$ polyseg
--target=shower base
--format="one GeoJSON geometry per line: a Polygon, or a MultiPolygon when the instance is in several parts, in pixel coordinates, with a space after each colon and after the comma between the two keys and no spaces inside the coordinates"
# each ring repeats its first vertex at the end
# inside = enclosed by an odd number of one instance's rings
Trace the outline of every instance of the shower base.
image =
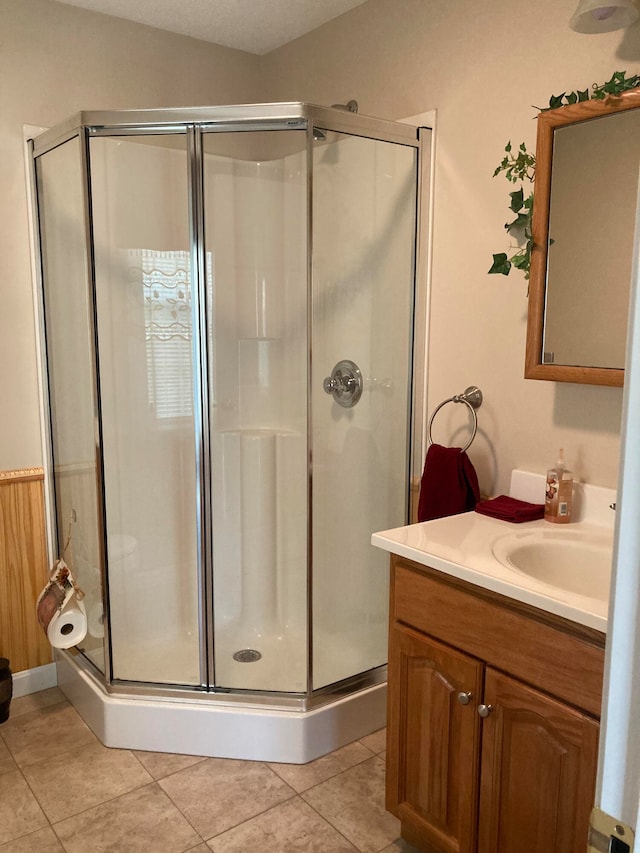
{"type": "MultiPolygon", "coordinates": [[[[304,634],[255,638],[244,634],[241,640],[234,632],[228,635],[221,631],[216,644],[216,669],[221,675],[221,687],[238,690],[304,693],[306,686],[299,650],[305,642],[304,634]],[[250,652],[258,652],[255,661],[250,652]]],[[[118,665],[114,674],[118,679],[163,684],[197,684],[199,680],[199,660],[194,656],[193,641],[190,637],[175,636],[154,638],[152,657],[136,636],[129,633],[126,644],[120,643],[117,648],[118,665]]],[[[83,649],[84,653],[100,671],[104,671],[104,651],[102,645],[93,650],[83,649]]]]}
{"type": "Polygon", "coordinates": [[[105,746],[109,747],[224,758],[303,764],[386,726],[386,681],[347,695],[340,694],[338,698],[306,711],[227,701],[219,695],[201,699],[164,696],[109,694],[81,656],[58,650],[56,654],[58,685],[86,723],[105,746]]]}

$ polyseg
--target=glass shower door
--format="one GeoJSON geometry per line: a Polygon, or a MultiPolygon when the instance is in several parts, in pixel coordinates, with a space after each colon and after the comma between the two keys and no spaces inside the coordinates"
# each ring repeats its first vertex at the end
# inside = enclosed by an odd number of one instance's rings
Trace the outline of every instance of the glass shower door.
{"type": "Polygon", "coordinates": [[[312,458],[313,689],[319,688],[387,663],[388,558],[369,544],[372,532],[406,524],[408,496],[410,398],[414,274],[417,161],[416,148],[325,131],[315,134],[313,170],[312,341],[312,458]]]}
{"type": "MultiPolygon", "coordinates": [[[[168,114],[145,111],[138,117],[96,114],[98,123],[46,135],[35,147],[58,540],[62,545],[72,521],[74,537],[67,555],[87,596],[89,633],[79,650],[104,671],[105,681],[192,688],[187,694],[279,693],[279,707],[311,708],[328,697],[330,685],[356,690],[387,658],[388,565],[384,554],[370,546],[371,532],[406,523],[408,502],[417,165],[416,132],[306,104],[241,108],[168,114]],[[396,142],[354,135],[361,132],[396,142]]],[[[249,699],[270,704],[272,695],[249,699]]]]}
{"type": "Polygon", "coordinates": [[[194,415],[194,381],[186,136],[182,134],[90,138],[99,372],[101,399],[108,585],[113,678],[127,680],[197,686],[207,680],[200,663],[196,466],[194,415]]]}
{"type": "Polygon", "coordinates": [[[209,273],[210,435],[212,482],[212,520],[215,683],[216,687],[300,693],[307,691],[307,494],[308,472],[307,423],[307,179],[306,132],[299,129],[203,133],[205,243],[209,273]]]}

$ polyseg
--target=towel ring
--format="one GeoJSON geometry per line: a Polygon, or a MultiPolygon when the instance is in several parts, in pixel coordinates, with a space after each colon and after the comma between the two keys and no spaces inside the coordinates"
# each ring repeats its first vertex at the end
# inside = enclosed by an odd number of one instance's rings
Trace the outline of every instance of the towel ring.
{"type": "Polygon", "coordinates": [[[466,405],[473,417],[473,430],[471,436],[466,445],[461,449],[464,453],[471,445],[477,433],[477,414],[476,409],[482,405],[483,397],[481,390],[476,386],[468,386],[462,394],[456,395],[443,401],[436,407],[431,416],[428,423],[427,437],[429,446],[433,443],[431,431],[433,422],[436,415],[445,405],[451,402],[458,403],[463,403],[466,405]]]}

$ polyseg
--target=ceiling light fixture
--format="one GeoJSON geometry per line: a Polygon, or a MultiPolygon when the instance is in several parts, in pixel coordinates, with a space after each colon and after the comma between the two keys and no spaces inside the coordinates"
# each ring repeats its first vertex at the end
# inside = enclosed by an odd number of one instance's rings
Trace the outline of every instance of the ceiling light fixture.
{"type": "Polygon", "coordinates": [[[627,27],[636,21],[640,13],[633,0],[580,0],[577,8],[570,21],[570,26],[574,31],[582,33],[600,33],[609,32],[627,27]]]}

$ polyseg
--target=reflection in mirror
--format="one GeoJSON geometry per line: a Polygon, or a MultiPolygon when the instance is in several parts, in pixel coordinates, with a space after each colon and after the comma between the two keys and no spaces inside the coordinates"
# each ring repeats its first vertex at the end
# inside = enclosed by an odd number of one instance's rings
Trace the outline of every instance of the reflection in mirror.
{"type": "Polygon", "coordinates": [[[640,137],[640,92],[636,90],[601,101],[592,100],[541,113],[538,118],[537,161],[533,218],[533,240],[525,377],[607,385],[623,385],[628,303],[632,261],[640,151],[636,142],[640,137]]]}
{"type": "Polygon", "coordinates": [[[544,359],[554,363],[591,367],[624,368],[626,329],[633,243],[637,186],[634,178],[640,165],[640,110],[608,116],[607,121],[595,120],[557,129],[555,133],[552,169],[546,304],[544,328],[543,351],[554,355],[544,359]]]}

